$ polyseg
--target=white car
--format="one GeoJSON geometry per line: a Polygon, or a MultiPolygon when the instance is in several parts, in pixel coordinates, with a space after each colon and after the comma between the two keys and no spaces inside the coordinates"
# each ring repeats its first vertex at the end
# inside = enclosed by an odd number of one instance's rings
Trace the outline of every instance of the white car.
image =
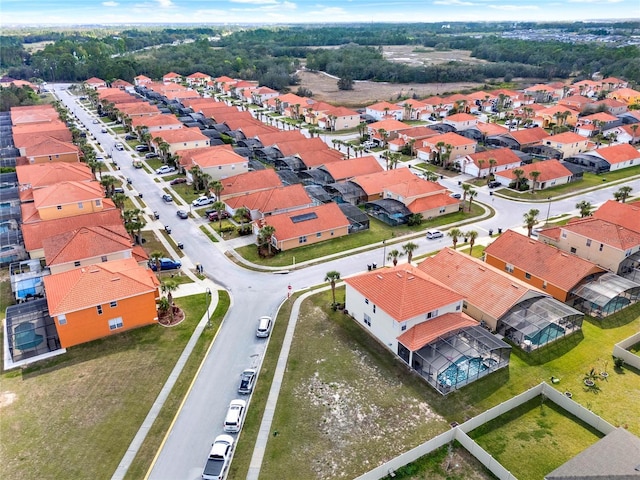
{"type": "Polygon", "coordinates": [[[443,232],[442,232],[438,230],[428,230],[426,233],[426,238],[429,239],[434,239],[441,238],[444,236],[443,232]]]}
{"type": "Polygon", "coordinates": [[[158,175],[170,173],[175,171],[175,168],[171,166],[165,165],[156,170],[156,174],[160,174],[158,175]]]}
{"type": "Polygon", "coordinates": [[[245,414],[246,408],[246,400],[236,399],[231,401],[227,412],[223,426],[223,430],[228,433],[238,433],[241,429],[245,414]]]}
{"type": "Polygon", "coordinates": [[[223,479],[230,462],[234,441],[233,437],[224,434],[216,437],[213,443],[202,474],[202,479],[207,480],[219,480],[223,479]]]}
{"type": "Polygon", "coordinates": [[[197,207],[208,205],[212,203],[214,203],[215,199],[211,197],[204,196],[200,196],[192,202],[192,206],[197,207]]]}
{"type": "Polygon", "coordinates": [[[259,320],[258,326],[256,330],[256,336],[260,338],[265,338],[269,336],[272,328],[273,324],[272,318],[268,316],[261,316],[259,320]]]}

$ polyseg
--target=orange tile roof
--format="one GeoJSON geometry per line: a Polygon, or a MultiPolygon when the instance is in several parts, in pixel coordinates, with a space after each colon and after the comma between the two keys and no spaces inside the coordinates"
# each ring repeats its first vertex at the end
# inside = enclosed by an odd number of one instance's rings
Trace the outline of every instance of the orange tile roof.
{"type": "Polygon", "coordinates": [[[257,137],[260,141],[264,147],[273,146],[280,142],[286,142],[293,141],[302,140],[306,138],[299,130],[295,130],[279,131],[269,133],[259,134],[257,137]]]}
{"type": "Polygon", "coordinates": [[[172,79],[176,78],[180,78],[182,77],[181,75],[174,72],[169,72],[163,76],[163,80],[165,78],[172,79]]]}
{"type": "Polygon", "coordinates": [[[224,188],[221,195],[222,199],[224,200],[237,195],[242,195],[259,191],[271,189],[277,187],[282,186],[282,182],[276,172],[272,169],[263,169],[244,173],[221,180],[223,184],[224,188]]]}
{"type": "Polygon", "coordinates": [[[414,175],[413,177],[399,183],[388,185],[384,187],[383,191],[392,193],[405,198],[428,195],[431,195],[437,192],[445,192],[446,188],[435,182],[425,180],[414,175]]]}
{"type": "Polygon", "coordinates": [[[131,237],[125,232],[115,232],[108,228],[99,225],[98,227],[83,227],[48,238],[43,241],[43,245],[46,262],[49,266],[58,265],[80,260],[112,254],[120,252],[131,251],[133,247],[131,237]]]}
{"type": "Polygon", "coordinates": [[[428,320],[416,325],[397,338],[399,342],[411,351],[416,351],[431,343],[450,332],[454,332],[466,327],[477,326],[480,324],[464,313],[447,313],[428,320]]]}
{"type": "Polygon", "coordinates": [[[79,156],[80,148],[73,144],[73,143],[61,141],[52,137],[34,137],[41,140],[41,141],[36,144],[24,146],[25,156],[30,157],[37,157],[53,155],[75,154],[79,156]]]}
{"type": "Polygon", "coordinates": [[[201,72],[196,72],[189,75],[188,74],[187,78],[194,79],[209,79],[211,78],[210,75],[205,74],[201,72]]]}
{"type": "Polygon", "coordinates": [[[221,76],[214,79],[216,83],[224,83],[233,82],[234,80],[234,79],[227,76],[221,76]]]}
{"type": "Polygon", "coordinates": [[[261,122],[256,123],[243,126],[238,129],[244,134],[247,139],[256,137],[263,134],[267,134],[279,131],[277,128],[272,126],[266,125],[261,122]]]}
{"type": "Polygon", "coordinates": [[[388,133],[402,131],[412,127],[410,125],[394,119],[387,119],[383,120],[369,124],[367,127],[370,130],[378,131],[383,129],[388,133]]]}
{"type": "Polygon", "coordinates": [[[592,217],[589,217],[571,222],[560,228],[560,230],[566,230],[582,236],[610,246],[619,250],[626,250],[640,246],[640,233],[601,219],[592,217]]]}
{"type": "Polygon", "coordinates": [[[398,322],[409,320],[463,300],[463,296],[422,271],[407,264],[400,264],[395,267],[379,269],[352,277],[346,278],[345,282],[398,322]]]}
{"type": "Polygon", "coordinates": [[[25,187],[29,186],[34,189],[66,181],[89,181],[93,179],[93,175],[88,165],[80,162],[75,163],[59,162],[47,163],[19,166],[16,167],[16,174],[20,185],[25,187]]]}
{"type": "Polygon", "coordinates": [[[395,169],[355,177],[350,181],[360,186],[368,196],[374,195],[382,193],[386,186],[410,181],[416,178],[409,168],[404,167],[395,169]]]}
{"type": "Polygon", "coordinates": [[[214,120],[218,123],[223,123],[227,125],[231,130],[237,130],[245,126],[250,125],[259,125],[263,123],[256,119],[248,112],[238,112],[233,114],[215,115],[214,120]]]}
{"type": "Polygon", "coordinates": [[[157,115],[140,117],[135,117],[132,121],[132,127],[134,130],[138,127],[149,127],[164,126],[179,125],[182,127],[183,124],[174,115],[166,114],[161,114],[157,115]]]}
{"type": "Polygon", "coordinates": [[[466,297],[469,304],[473,305],[494,318],[498,319],[508,312],[512,307],[521,301],[532,296],[549,296],[535,288],[473,257],[460,253],[449,248],[445,248],[433,257],[428,257],[417,266],[420,270],[435,278],[466,297]]]}
{"type": "Polygon", "coordinates": [[[419,198],[407,205],[407,208],[413,213],[421,213],[440,207],[444,207],[455,204],[460,204],[462,200],[455,199],[446,192],[419,198]]]}
{"type": "Polygon", "coordinates": [[[92,77],[87,80],[84,82],[90,85],[99,84],[103,84],[107,83],[103,80],[99,78],[95,77],[92,77]]]}
{"type": "Polygon", "coordinates": [[[155,114],[159,115],[160,113],[158,107],[154,105],[150,105],[145,102],[138,102],[134,103],[115,104],[115,108],[125,115],[155,114]]]}
{"type": "Polygon", "coordinates": [[[366,109],[379,111],[384,112],[386,108],[389,111],[402,111],[403,107],[384,101],[383,101],[367,106],[366,109]]]}
{"type": "Polygon", "coordinates": [[[434,146],[441,142],[448,144],[454,147],[477,144],[475,140],[468,138],[453,132],[442,134],[427,138],[423,142],[425,146],[427,145],[434,146]]]}
{"type": "Polygon", "coordinates": [[[495,135],[499,135],[509,133],[509,129],[500,124],[494,123],[489,123],[479,122],[475,125],[477,129],[487,136],[495,135]]]}
{"type": "Polygon", "coordinates": [[[86,201],[92,201],[96,199],[102,199],[104,196],[104,190],[100,183],[96,181],[86,182],[75,182],[63,182],[53,185],[48,186],[35,190],[33,194],[34,198],[34,206],[38,209],[86,201]]]}
{"type": "Polygon", "coordinates": [[[456,122],[473,121],[477,121],[479,118],[475,116],[467,113],[459,113],[447,116],[444,120],[447,121],[456,122]]]}
{"type": "Polygon", "coordinates": [[[342,117],[355,116],[359,116],[359,113],[352,109],[346,107],[338,106],[339,107],[334,107],[330,109],[328,113],[329,113],[339,118],[342,117]]]}
{"type": "Polygon", "coordinates": [[[530,173],[536,171],[540,173],[536,181],[539,182],[544,182],[565,177],[571,177],[572,173],[557,160],[551,159],[520,166],[512,169],[496,172],[494,175],[511,179],[515,179],[514,170],[519,169],[524,172],[523,178],[530,179],[530,173]]]}
{"type": "Polygon", "coordinates": [[[588,275],[606,271],[596,265],[575,255],[568,254],[555,247],[527,237],[511,230],[507,230],[485,249],[485,253],[525,271],[558,287],[567,293],[588,275]]]}
{"type": "Polygon", "coordinates": [[[50,316],[55,316],[78,311],[104,304],[133,297],[155,291],[159,283],[154,273],[149,269],[139,266],[133,258],[128,258],[84,267],[57,274],[47,276],[43,278],[50,316]]]}
{"type": "Polygon", "coordinates": [[[302,236],[313,235],[319,232],[325,232],[349,226],[349,222],[336,203],[329,203],[318,206],[313,206],[279,214],[272,215],[265,218],[264,221],[267,225],[273,226],[275,230],[274,236],[278,242],[282,242],[302,236]],[[291,219],[311,213],[315,213],[315,218],[310,218],[307,220],[295,222],[291,219]]]}
{"type": "Polygon", "coordinates": [[[39,108],[23,107],[12,107],[10,111],[11,122],[14,126],[23,124],[36,123],[48,123],[56,121],[59,121],[59,113],[50,105],[39,105],[32,107],[37,107],[39,108]]]}
{"type": "Polygon", "coordinates": [[[42,141],[42,137],[52,137],[62,141],[72,141],[72,136],[70,131],[66,124],[61,121],[53,121],[46,124],[27,124],[17,125],[12,127],[12,132],[14,140],[14,144],[18,147],[25,147],[42,141]]]}
{"type": "Polygon", "coordinates": [[[159,137],[170,145],[188,142],[199,141],[208,142],[202,146],[208,146],[209,138],[202,134],[199,129],[187,128],[182,128],[180,129],[170,130],[154,132],[153,137],[155,144],[155,138],[159,137]]]}
{"type": "Polygon", "coordinates": [[[234,210],[241,207],[244,207],[252,211],[257,211],[265,215],[282,210],[307,207],[313,203],[303,186],[300,184],[283,186],[232,197],[224,200],[227,205],[234,210]]]}
{"type": "Polygon", "coordinates": [[[593,217],[601,219],[626,228],[633,231],[640,233],[640,202],[632,203],[621,203],[614,200],[608,200],[593,213],[593,217]]]}
{"type": "Polygon", "coordinates": [[[408,138],[421,139],[426,138],[440,134],[436,131],[426,126],[416,126],[405,129],[400,133],[408,138]]]}
{"type": "Polygon", "coordinates": [[[547,136],[545,140],[549,140],[555,143],[567,144],[576,143],[582,143],[586,141],[585,138],[573,132],[565,132],[555,135],[547,136]]]}
{"type": "Polygon", "coordinates": [[[334,181],[342,181],[355,176],[370,174],[383,171],[384,170],[380,164],[374,156],[364,156],[347,160],[331,162],[319,167],[330,174],[334,181]]]}
{"type": "Polygon", "coordinates": [[[547,107],[543,109],[538,111],[538,115],[545,115],[554,116],[556,113],[561,114],[568,111],[571,115],[575,116],[579,114],[579,111],[573,108],[569,105],[552,105],[554,106],[547,107]]]}
{"type": "Polygon", "coordinates": [[[193,152],[191,156],[192,164],[198,165],[201,168],[206,168],[210,167],[236,164],[249,162],[246,158],[241,156],[234,152],[232,148],[223,148],[226,147],[230,147],[227,144],[222,146],[218,146],[202,148],[199,152],[193,152]]]}
{"type": "Polygon", "coordinates": [[[513,131],[507,132],[510,136],[516,140],[520,145],[528,145],[541,143],[543,139],[548,138],[549,134],[543,128],[539,127],[533,127],[535,128],[524,129],[513,131]]]}
{"type": "Polygon", "coordinates": [[[610,164],[615,164],[625,162],[631,160],[636,160],[640,159],[640,152],[631,145],[627,143],[626,143],[600,148],[595,150],[590,153],[600,156],[610,164]]]}
{"type": "Polygon", "coordinates": [[[321,138],[316,137],[312,138],[303,138],[305,139],[286,142],[278,142],[275,146],[284,156],[297,155],[307,152],[329,150],[328,146],[321,138]]]}
{"type": "Polygon", "coordinates": [[[580,118],[580,121],[585,121],[587,120],[592,122],[595,121],[612,122],[617,120],[617,117],[614,116],[606,112],[598,112],[593,114],[586,116],[580,118]]]}
{"type": "Polygon", "coordinates": [[[497,149],[492,149],[476,153],[469,155],[475,165],[479,166],[478,161],[483,159],[484,161],[483,167],[489,167],[489,160],[493,158],[496,162],[495,166],[507,165],[521,162],[521,160],[510,148],[499,148],[497,149]]]}
{"type": "Polygon", "coordinates": [[[119,209],[113,207],[103,211],[70,217],[22,224],[22,229],[26,251],[31,251],[42,248],[45,239],[50,238],[65,232],[84,227],[90,227],[103,226],[114,232],[121,234],[127,234],[123,225],[119,209]]]}
{"type": "Polygon", "coordinates": [[[307,168],[312,168],[342,161],[344,158],[342,154],[336,150],[328,149],[324,150],[319,150],[303,152],[296,155],[300,158],[307,168]]]}

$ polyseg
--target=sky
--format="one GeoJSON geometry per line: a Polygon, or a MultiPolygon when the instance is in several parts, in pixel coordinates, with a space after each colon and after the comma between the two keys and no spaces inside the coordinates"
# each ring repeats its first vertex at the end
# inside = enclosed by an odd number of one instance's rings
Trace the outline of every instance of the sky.
{"type": "Polygon", "coordinates": [[[333,23],[356,22],[434,22],[475,21],[566,21],[640,18],[640,0],[0,0],[0,26],[23,25],[76,25],[172,23],[333,23]]]}

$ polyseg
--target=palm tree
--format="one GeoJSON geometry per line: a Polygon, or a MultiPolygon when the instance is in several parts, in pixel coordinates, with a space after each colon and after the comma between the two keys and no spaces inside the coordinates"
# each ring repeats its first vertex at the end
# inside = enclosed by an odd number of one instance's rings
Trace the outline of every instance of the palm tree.
{"type": "Polygon", "coordinates": [[[271,244],[272,238],[275,233],[275,228],[270,225],[266,225],[260,229],[258,237],[262,244],[266,244],[268,248],[269,255],[271,255],[271,244]]]}
{"type": "Polygon", "coordinates": [[[589,202],[585,200],[582,200],[576,204],[576,208],[579,209],[581,218],[587,217],[592,215],[593,205],[589,202]]]}
{"type": "Polygon", "coordinates": [[[387,140],[389,136],[389,134],[386,130],[381,128],[381,129],[378,130],[378,132],[383,141],[383,148],[386,148],[387,144],[387,140]]]}
{"type": "Polygon", "coordinates": [[[462,201],[463,205],[465,204],[468,193],[473,189],[473,186],[472,185],[467,183],[463,183],[462,185],[463,195],[462,201]]]}
{"type": "Polygon", "coordinates": [[[150,254],[150,259],[155,263],[156,267],[156,271],[159,273],[161,268],[160,259],[164,257],[164,256],[163,252],[159,251],[155,251],[150,254]]]}
{"type": "Polygon", "coordinates": [[[471,189],[468,194],[469,200],[469,202],[468,207],[470,213],[472,209],[472,205],[473,199],[477,196],[478,192],[475,189],[471,189]]]}
{"type": "Polygon", "coordinates": [[[473,230],[472,230],[465,233],[464,236],[468,239],[470,248],[469,253],[471,256],[472,254],[472,250],[476,240],[478,236],[478,232],[473,230]]]}
{"type": "Polygon", "coordinates": [[[333,270],[328,272],[327,271],[324,281],[329,282],[331,287],[332,293],[332,297],[333,301],[332,305],[336,305],[335,289],[336,283],[340,278],[340,273],[337,271],[333,270]]]}
{"type": "Polygon", "coordinates": [[[497,163],[497,162],[494,158],[490,158],[488,159],[489,165],[489,174],[490,176],[493,172],[493,168],[494,169],[497,163]]]}
{"type": "Polygon", "coordinates": [[[614,193],[614,199],[619,202],[625,203],[627,198],[629,197],[632,190],[632,187],[627,186],[623,186],[618,190],[614,193]]]}
{"type": "Polygon", "coordinates": [[[536,209],[531,209],[523,215],[525,226],[528,231],[528,237],[531,237],[533,228],[538,222],[537,216],[540,212],[536,209]]]}
{"type": "Polygon", "coordinates": [[[393,265],[396,266],[398,262],[398,258],[403,255],[402,254],[399,250],[395,249],[393,249],[388,253],[387,258],[387,259],[392,261],[393,265]]]}
{"type": "Polygon", "coordinates": [[[176,292],[178,285],[176,281],[171,279],[167,279],[162,282],[161,287],[162,291],[167,293],[167,299],[170,306],[170,311],[171,321],[173,321],[174,317],[173,300],[173,296],[172,292],[176,292]]]}
{"type": "Polygon", "coordinates": [[[478,164],[478,173],[477,178],[480,178],[481,175],[481,171],[485,162],[485,160],[483,159],[479,159],[477,160],[478,164]]]}
{"type": "Polygon", "coordinates": [[[413,255],[413,251],[417,249],[418,245],[417,244],[412,242],[405,243],[407,244],[402,245],[403,252],[407,255],[407,261],[410,265],[412,260],[413,255]]]}
{"type": "Polygon", "coordinates": [[[464,235],[462,231],[458,228],[453,228],[449,230],[447,234],[452,240],[454,251],[457,247],[458,239],[464,235]]]}
{"type": "Polygon", "coordinates": [[[220,233],[222,233],[221,229],[222,227],[222,214],[225,210],[226,206],[224,202],[220,201],[217,201],[213,203],[212,207],[217,213],[218,214],[219,226],[220,233]]]}
{"type": "Polygon", "coordinates": [[[523,177],[525,173],[524,170],[520,169],[515,169],[514,168],[513,173],[516,178],[515,183],[516,189],[519,190],[522,182],[523,177]]]}
{"type": "Polygon", "coordinates": [[[533,194],[535,191],[535,185],[537,181],[537,180],[541,174],[541,172],[537,171],[533,171],[529,173],[530,180],[531,179],[532,180],[531,191],[533,194]]]}
{"type": "Polygon", "coordinates": [[[224,185],[221,181],[217,180],[214,180],[208,184],[208,188],[214,192],[215,197],[219,202],[221,193],[224,189],[224,185]]]}
{"type": "Polygon", "coordinates": [[[125,194],[121,193],[117,193],[112,196],[112,200],[117,208],[120,209],[122,216],[126,198],[127,198],[125,194]]]}
{"type": "Polygon", "coordinates": [[[105,188],[106,196],[110,198],[113,194],[115,187],[115,185],[117,182],[116,178],[110,175],[103,175],[105,176],[101,176],[100,184],[105,188]]]}
{"type": "Polygon", "coordinates": [[[240,207],[235,210],[235,216],[240,219],[241,229],[242,230],[244,229],[244,225],[245,221],[249,215],[250,213],[249,209],[243,206],[244,207],[240,207]]]}

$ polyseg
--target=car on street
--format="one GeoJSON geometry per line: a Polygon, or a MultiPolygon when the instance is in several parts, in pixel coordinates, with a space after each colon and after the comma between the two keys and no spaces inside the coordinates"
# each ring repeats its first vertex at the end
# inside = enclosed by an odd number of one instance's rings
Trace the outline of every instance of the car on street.
{"type": "Polygon", "coordinates": [[[99,122],[99,120],[95,119],[93,120],[93,124],[98,124],[99,122]]]}
{"type": "Polygon", "coordinates": [[[96,161],[100,162],[104,162],[105,158],[104,160],[104,157],[99,155],[100,156],[96,156],[96,161]]]}
{"type": "Polygon", "coordinates": [[[208,205],[212,203],[214,203],[215,199],[211,197],[204,196],[200,196],[192,202],[192,206],[197,207],[208,205]]]}
{"type": "Polygon", "coordinates": [[[256,378],[256,373],[257,373],[256,369],[247,369],[242,372],[240,379],[240,382],[238,390],[238,393],[243,394],[248,394],[252,392],[256,378]]]}
{"type": "Polygon", "coordinates": [[[233,437],[229,435],[223,434],[217,436],[214,441],[201,476],[202,480],[221,480],[223,479],[230,464],[234,441],[233,437]]]}
{"type": "Polygon", "coordinates": [[[173,197],[171,195],[167,194],[163,194],[162,197],[162,198],[166,203],[170,203],[173,202],[173,197]]]}
{"type": "Polygon", "coordinates": [[[268,316],[259,317],[258,326],[256,330],[256,336],[260,338],[264,338],[269,337],[273,324],[272,317],[268,316]]]}
{"type": "Polygon", "coordinates": [[[188,219],[188,212],[187,212],[184,210],[178,210],[176,213],[179,218],[184,219],[188,219]]]}
{"type": "Polygon", "coordinates": [[[491,188],[496,188],[501,186],[501,183],[497,181],[492,181],[488,182],[488,187],[491,188]]]}
{"type": "Polygon", "coordinates": [[[177,177],[170,181],[170,185],[175,185],[185,183],[187,182],[187,179],[184,177],[177,177]]]}
{"type": "Polygon", "coordinates": [[[459,193],[452,193],[454,194],[449,195],[453,198],[457,199],[461,199],[462,195],[459,193]]]}
{"type": "Polygon", "coordinates": [[[223,430],[228,433],[238,433],[241,429],[246,410],[246,401],[241,399],[233,399],[230,403],[223,426],[223,430]]]}
{"type": "Polygon", "coordinates": [[[429,239],[435,239],[444,237],[444,233],[438,230],[428,230],[426,233],[426,238],[429,239]]]}
{"type": "Polygon", "coordinates": [[[160,270],[166,270],[179,269],[183,266],[179,260],[174,260],[170,258],[160,258],[157,262],[153,259],[149,261],[149,266],[152,271],[157,271],[158,262],[160,266],[160,270]]]}
{"type": "Polygon", "coordinates": [[[175,169],[175,168],[171,166],[167,165],[163,165],[165,166],[160,167],[156,170],[156,174],[160,174],[158,175],[170,173],[176,170],[175,169]]]}
{"type": "Polygon", "coordinates": [[[115,146],[116,150],[122,151],[124,150],[124,146],[121,142],[117,142],[114,146],[115,146]]]}
{"type": "Polygon", "coordinates": [[[113,191],[114,193],[119,194],[124,194],[125,192],[124,188],[120,187],[115,187],[113,191]]]}
{"type": "Polygon", "coordinates": [[[156,153],[154,152],[150,152],[145,155],[145,158],[149,159],[152,158],[156,158],[160,156],[156,153]]]}

